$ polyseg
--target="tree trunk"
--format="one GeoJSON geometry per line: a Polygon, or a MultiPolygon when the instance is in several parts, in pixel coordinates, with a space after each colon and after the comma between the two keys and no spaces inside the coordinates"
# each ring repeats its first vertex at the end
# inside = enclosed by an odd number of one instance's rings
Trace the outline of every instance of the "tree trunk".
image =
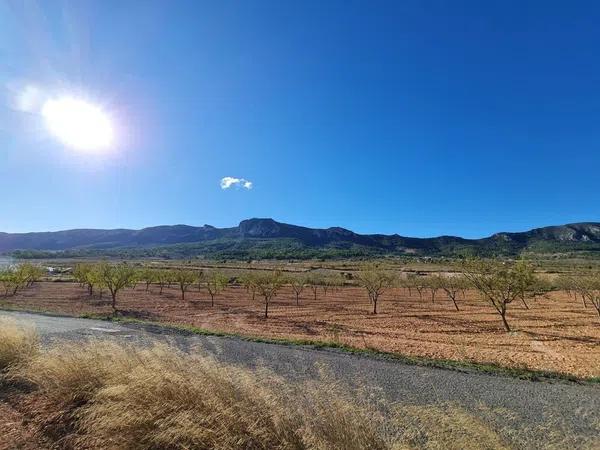
{"type": "Polygon", "coordinates": [[[160,290],[159,295],[162,295],[163,293],[163,287],[165,286],[161,285],[160,286],[160,290]]]}
{"type": "Polygon", "coordinates": [[[501,316],[504,327],[507,332],[510,332],[511,330],[505,317],[506,313],[506,311],[502,312],[501,311],[501,316]]]}
{"type": "Polygon", "coordinates": [[[456,309],[456,311],[460,311],[458,306],[454,297],[452,297],[452,300],[456,309]]]}
{"type": "Polygon", "coordinates": [[[214,294],[212,293],[210,293],[211,297],[211,307],[214,307],[214,294]]]}
{"type": "Polygon", "coordinates": [[[373,305],[373,314],[377,314],[377,299],[375,298],[372,299],[373,305]]]}
{"type": "Polygon", "coordinates": [[[117,311],[116,306],[116,292],[113,293],[111,290],[112,303],[113,315],[116,315],[117,311]]]}
{"type": "Polygon", "coordinates": [[[296,293],[296,304],[298,308],[299,305],[299,293],[296,293]]]}
{"type": "Polygon", "coordinates": [[[528,305],[525,300],[525,298],[526,297],[522,296],[521,297],[522,302],[527,310],[529,310],[530,309],[528,305]]]}
{"type": "Polygon", "coordinates": [[[267,319],[268,317],[268,308],[269,302],[267,301],[265,301],[265,309],[264,318],[267,319]]]}
{"type": "Polygon", "coordinates": [[[185,300],[185,290],[183,286],[181,286],[181,288],[182,300],[185,300]]]}

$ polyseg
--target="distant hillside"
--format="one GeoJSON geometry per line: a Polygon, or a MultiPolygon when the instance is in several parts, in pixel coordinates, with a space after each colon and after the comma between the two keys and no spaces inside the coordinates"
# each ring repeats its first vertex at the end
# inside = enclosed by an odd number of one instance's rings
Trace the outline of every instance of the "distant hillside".
{"type": "Polygon", "coordinates": [[[9,253],[19,257],[75,256],[168,257],[263,258],[356,257],[382,255],[452,256],[470,256],[518,255],[524,252],[539,253],[581,253],[600,257],[600,223],[582,223],[545,227],[517,233],[498,233],[483,239],[467,239],[450,236],[427,238],[414,238],[397,235],[362,235],[343,228],[316,229],[281,223],[271,219],[255,219],[243,220],[236,228],[217,228],[207,225],[200,227],[181,225],[152,227],[139,230],[120,229],[108,230],[82,229],[53,232],[23,233],[0,233],[0,253],[9,253]]]}

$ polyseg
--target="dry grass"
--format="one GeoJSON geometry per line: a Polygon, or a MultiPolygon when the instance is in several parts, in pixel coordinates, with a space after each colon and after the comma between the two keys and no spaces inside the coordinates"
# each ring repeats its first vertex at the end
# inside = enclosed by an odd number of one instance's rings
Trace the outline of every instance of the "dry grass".
{"type": "MultiPolygon", "coordinates": [[[[215,362],[212,358],[185,354],[165,345],[143,348],[111,342],[91,342],[86,344],[61,343],[46,351],[25,351],[16,363],[10,363],[9,379],[30,386],[32,391],[21,394],[19,401],[21,411],[40,429],[40,435],[54,443],[54,448],[113,449],[324,449],[342,450],[365,449],[473,449],[552,448],[552,442],[537,443],[513,439],[510,431],[497,427],[489,412],[475,415],[455,405],[392,405],[380,403],[375,392],[350,390],[324,373],[316,380],[292,383],[264,370],[251,370],[215,362]]],[[[31,333],[13,331],[22,329],[15,326],[11,335],[17,337],[13,347],[32,349],[31,333]]],[[[553,425],[562,440],[556,448],[572,447],[558,427],[553,425]]],[[[593,448],[594,443],[577,441],[577,448],[593,448]]]]}
{"type": "Polygon", "coordinates": [[[506,448],[500,436],[482,422],[457,407],[447,411],[442,426],[438,426],[439,414],[422,414],[416,427],[414,411],[374,403],[369,396],[349,391],[326,376],[313,381],[298,384],[288,382],[267,371],[254,371],[217,363],[210,358],[189,356],[163,345],[145,349],[111,343],[92,343],[84,345],[67,344],[33,356],[26,365],[14,366],[11,376],[38,387],[29,397],[27,413],[38,421],[41,429],[62,448],[127,449],[235,449],[349,449],[454,448],[506,448]]]}
{"type": "Polygon", "coordinates": [[[85,345],[64,345],[33,358],[28,365],[14,371],[12,375],[38,386],[35,414],[43,417],[43,427],[56,437],[60,437],[61,446],[133,449],[173,448],[224,449],[240,448],[289,449],[317,448],[321,449],[391,448],[382,430],[383,417],[366,404],[360,404],[344,396],[332,393],[331,386],[321,386],[318,393],[307,386],[294,386],[265,371],[256,372],[219,364],[208,358],[183,355],[164,345],[143,349],[109,343],[93,343],[85,345]],[[312,392],[311,396],[303,396],[301,392],[312,392]]]}
{"type": "Polygon", "coordinates": [[[34,329],[30,327],[19,325],[14,321],[6,319],[0,319],[0,374],[1,374],[31,358],[38,353],[38,337],[34,329]]]}

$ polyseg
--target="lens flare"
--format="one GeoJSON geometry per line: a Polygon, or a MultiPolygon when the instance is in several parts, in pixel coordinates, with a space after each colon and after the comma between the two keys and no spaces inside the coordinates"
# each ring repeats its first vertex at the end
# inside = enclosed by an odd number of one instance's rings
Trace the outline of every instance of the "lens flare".
{"type": "Polygon", "coordinates": [[[90,151],[97,151],[106,150],[113,143],[114,135],[110,118],[100,107],[83,100],[71,97],[64,97],[56,99],[50,99],[45,102],[41,111],[43,117],[50,132],[66,145],[77,150],[90,151]]]}

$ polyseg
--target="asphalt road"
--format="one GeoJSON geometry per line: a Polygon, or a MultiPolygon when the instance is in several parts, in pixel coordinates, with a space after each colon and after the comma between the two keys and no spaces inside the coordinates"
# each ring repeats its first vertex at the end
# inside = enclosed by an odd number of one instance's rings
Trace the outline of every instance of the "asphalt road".
{"type": "Polygon", "coordinates": [[[558,381],[533,382],[508,377],[416,366],[383,358],[349,354],[341,351],[298,346],[251,342],[229,337],[201,336],[176,332],[153,326],[115,324],[103,321],[0,311],[0,317],[11,317],[21,322],[33,324],[45,343],[63,339],[72,340],[84,340],[92,338],[106,338],[126,340],[142,344],[165,340],[188,352],[201,352],[211,355],[218,360],[250,367],[265,366],[286,378],[299,379],[317,376],[320,365],[338,379],[352,387],[367,386],[388,401],[415,404],[436,404],[446,402],[460,405],[472,411],[480,411],[481,407],[511,411],[514,415],[499,422],[498,427],[506,425],[517,429],[519,433],[539,434],[541,440],[548,431],[542,428],[557,419],[563,432],[578,436],[600,436],[600,386],[558,381]]]}

